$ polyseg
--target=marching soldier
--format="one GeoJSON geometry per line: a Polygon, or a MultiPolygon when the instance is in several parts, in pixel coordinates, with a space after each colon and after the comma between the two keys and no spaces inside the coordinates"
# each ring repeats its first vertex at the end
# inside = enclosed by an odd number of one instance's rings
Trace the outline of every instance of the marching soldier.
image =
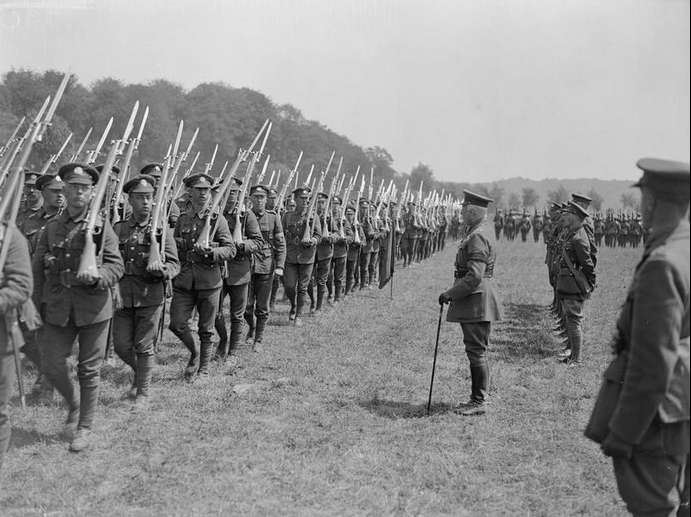
{"type": "Polygon", "coordinates": [[[0,285],[0,349],[0,470],[1,470],[10,439],[11,429],[7,408],[11,397],[15,366],[13,354],[14,346],[21,346],[21,333],[18,328],[17,311],[32,295],[33,281],[31,267],[31,259],[26,241],[15,226],[6,227],[3,223],[0,227],[0,247],[8,246],[7,256],[1,272],[0,285]]]}
{"type": "Polygon", "coordinates": [[[268,321],[270,310],[269,304],[273,285],[274,277],[282,278],[286,255],[286,244],[280,219],[274,210],[265,209],[270,191],[265,186],[255,185],[250,190],[252,201],[252,210],[256,218],[262,237],[262,242],[254,254],[252,270],[252,276],[249,287],[248,300],[245,312],[245,318],[250,328],[254,330],[254,340],[252,346],[253,351],[257,352],[261,350],[265,329],[268,321]]]}
{"type": "Polygon", "coordinates": [[[333,234],[335,239],[330,271],[329,276],[328,285],[333,287],[334,292],[333,299],[333,305],[338,305],[343,299],[346,287],[348,247],[353,240],[353,231],[349,222],[342,217],[342,198],[335,194],[332,199],[332,218],[334,227],[333,234]]]}
{"type": "Polygon", "coordinates": [[[155,179],[141,175],[127,182],[123,187],[123,192],[127,195],[132,212],[128,219],[116,223],[114,227],[125,268],[124,274],[119,284],[123,306],[115,313],[113,325],[114,349],[117,354],[134,372],[133,394],[136,398],[133,411],[146,411],[149,405],[149,389],[154,363],[154,344],[166,297],[165,285],[179,273],[180,267],[175,241],[171,231],[163,232],[162,259],[152,261],[151,252],[153,246],[160,247],[161,236],[152,236],[150,232],[155,179]]]}
{"type": "Polygon", "coordinates": [[[413,262],[416,248],[416,242],[419,236],[418,234],[419,228],[415,211],[416,209],[414,201],[409,201],[407,205],[407,209],[402,218],[404,232],[401,241],[401,245],[403,257],[403,263],[402,267],[410,266],[413,262]]]}
{"type": "MultiPolygon", "coordinates": [[[[152,177],[155,181],[155,189],[157,189],[161,180],[163,165],[158,163],[152,163],[145,165],[138,174],[152,177]]],[[[167,199],[166,212],[168,215],[168,224],[171,229],[174,229],[181,214],[181,209],[175,200],[171,199],[167,199]]]]}
{"type": "Polygon", "coordinates": [[[64,182],[65,210],[55,219],[48,223],[38,240],[32,263],[34,279],[34,302],[41,310],[44,321],[44,341],[49,344],[44,350],[47,377],[68,403],[67,431],[71,434],[73,426],[77,423],[77,430],[70,444],[70,452],[80,452],[90,447],[90,435],[98,400],[101,368],[105,352],[110,322],[113,315],[112,287],[116,285],[124,270],[123,262],[118,249],[117,239],[111,227],[101,221],[101,231],[96,243],[99,260],[96,274],[78,273],[85,242],[82,224],[88,216],[93,187],[99,178],[98,172],[91,166],[73,163],[61,166],[58,174],[64,182]],[[81,396],[77,395],[67,370],[67,361],[76,338],[79,344],[78,371],[81,396]]]}
{"type": "Polygon", "coordinates": [[[641,188],[641,210],[644,224],[652,229],[652,234],[634,274],[626,300],[619,315],[613,349],[616,356],[605,372],[602,387],[585,433],[587,437],[599,443],[605,455],[612,457],[619,493],[633,515],[689,515],[689,447],[690,443],[689,354],[689,202],[690,164],[647,158],[636,163],[644,174],[636,186],[641,188]]]}
{"type": "Polygon", "coordinates": [[[544,223],[542,215],[536,209],[532,221],[532,225],[534,241],[535,243],[539,242],[540,235],[543,231],[544,223]]]}
{"type": "MultiPolygon", "coordinates": [[[[241,180],[235,178],[229,187],[229,196],[224,210],[224,214],[236,248],[236,254],[225,263],[226,268],[225,277],[215,324],[220,339],[216,352],[216,359],[225,362],[229,372],[233,372],[238,364],[238,353],[243,340],[244,317],[248,299],[248,291],[251,278],[252,256],[262,246],[263,238],[255,215],[239,198],[241,180]],[[223,301],[227,295],[230,300],[229,308],[231,332],[228,340],[227,332],[223,312],[223,301]]],[[[250,325],[246,339],[250,341],[254,338],[254,327],[250,325]]]]}
{"type": "Polygon", "coordinates": [[[587,211],[571,200],[561,216],[565,227],[565,235],[558,253],[558,271],[556,281],[556,289],[558,293],[571,352],[569,356],[560,358],[560,362],[566,364],[579,364],[582,360],[581,355],[583,340],[582,322],[583,318],[583,307],[596,283],[595,266],[592,257],[590,242],[583,225],[588,215],[587,211]],[[587,281],[587,286],[578,282],[579,274],[583,275],[587,281]]]}
{"type": "Polygon", "coordinates": [[[319,220],[309,213],[309,197],[311,190],[307,185],[293,190],[293,198],[295,202],[295,209],[284,214],[282,220],[282,224],[286,240],[286,257],[284,273],[284,288],[291,304],[289,319],[297,326],[302,326],[301,316],[316,256],[316,245],[321,241],[322,235],[319,220]],[[307,225],[311,226],[308,232],[307,225]]]}
{"type": "Polygon", "coordinates": [[[43,204],[42,194],[36,184],[37,180],[41,177],[40,173],[28,170],[24,172],[24,182],[23,195],[24,199],[22,204],[16,217],[16,225],[20,228],[22,228],[24,221],[28,218],[36,214],[41,208],[43,204]]]}
{"type": "Polygon", "coordinates": [[[190,352],[190,358],[184,373],[188,380],[204,379],[208,374],[208,370],[213,350],[214,323],[218,312],[220,295],[223,284],[221,264],[235,256],[236,248],[231,236],[226,219],[219,214],[212,215],[209,247],[205,247],[199,239],[204,229],[211,196],[212,177],[205,174],[196,174],[187,178],[185,182],[190,191],[191,210],[179,217],[174,233],[181,269],[173,284],[173,296],[170,309],[170,329],[182,342],[190,352]],[[190,322],[195,307],[199,315],[198,330],[200,345],[196,344],[190,329],[190,322]]]}
{"type": "Polygon", "coordinates": [[[521,236],[522,242],[527,242],[527,236],[530,231],[532,226],[530,217],[526,209],[525,211],[524,209],[521,219],[518,224],[521,236]]]}
{"type": "Polygon", "coordinates": [[[504,227],[504,218],[502,214],[502,210],[498,209],[495,214],[493,221],[495,236],[496,241],[499,241],[504,227]]]}
{"type": "Polygon", "coordinates": [[[378,239],[378,234],[376,230],[376,226],[371,216],[370,201],[364,197],[359,200],[360,208],[360,219],[359,223],[365,235],[366,239],[362,242],[362,246],[360,252],[360,262],[359,266],[360,276],[360,290],[363,290],[370,285],[371,279],[370,274],[373,269],[371,265],[373,246],[374,241],[378,239]]]}
{"type": "Polygon", "coordinates": [[[346,220],[353,230],[353,239],[348,246],[346,265],[346,276],[345,295],[350,295],[358,284],[356,276],[359,270],[359,256],[362,244],[366,238],[364,233],[355,216],[356,209],[352,204],[348,204],[345,210],[346,220]]]}
{"type": "MultiPolygon", "coordinates": [[[[24,220],[21,230],[24,234],[29,244],[30,254],[35,249],[39,236],[48,222],[56,218],[61,212],[64,206],[63,181],[58,175],[43,175],[36,180],[35,187],[41,194],[43,201],[42,207],[24,220]]],[[[53,398],[53,388],[45,375],[45,370],[42,358],[43,352],[42,330],[24,333],[25,343],[21,350],[35,365],[39,373],[33,391],[37,396],[39,403],[50,403],[53,398]]]]}
{"type": "Polygon", "coordinates": [[[492,278],[496,259],[496,242],[492,231],[486,221],[488,204],[493,200],[464,190],[464,204],[461,215],[464,224],[467,228],[467,233],[459,247],[455,264],[455,281],[453,286],[439,296],[439,304],[451,303],[447,315],[447,322],[460,322],[463,333],[463,339],[470,364],[471,382],[471,396],[468,402],[458,406],[457,411],[464,416],[480,415],[485,413],[488,401],[490,374],[486,356],[490,336],[491,322],[502,319],[501,303],[497,288],[492,278]]]}
{"type": "Polygon", "coordinates": [[[320,241],[317,245],[315,263],[313,270],[313,276],[309,288],[308,293],[311,300],[310,312],[321,312],[327,291],[327,282],[333,256],[334,244],[337,237],[334,233],[337,228],[333,219],[330,215],[326,213],[326,207],[329,199],[329,195],[323,192],[319,192],[317,202],[317,216],[322,232],[322,236],[320,241]],[[313,287],[316,282],[317,288],[317,294],[316,305],[314,298],[313,287]]]}

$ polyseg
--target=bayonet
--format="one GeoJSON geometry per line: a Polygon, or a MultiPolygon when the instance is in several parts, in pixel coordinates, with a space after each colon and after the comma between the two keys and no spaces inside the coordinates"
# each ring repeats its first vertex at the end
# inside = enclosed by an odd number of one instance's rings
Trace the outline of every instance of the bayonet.
{"type": "Polygon", "coordinates": [[[51,165],[57,162],[57,161],[64,151],[66,147],[70,141],[74,133],[70,133],[61,147],[57,153],[52,155],[49,159],[44,165],[40,172],[41,175],[45,174],[48,170],[51,165]]]}
{"type": "Polygon", "coordinates": [[[82,152],[92,132],[93,129],[94,128],[90,127],[80,145],[75,153],[71,156],[70,161],[70,162],[74,162],[78,160],[79,156],[82,152]]]}
{"type": "Polygon", "coordinates": [[[104,144],[112,126],[113,122],[113,117],[111,117],[97,145],[95,149],[88,154],[87,160],[87,164],[92,165],[100,153],[100,151],[104,144]]]}

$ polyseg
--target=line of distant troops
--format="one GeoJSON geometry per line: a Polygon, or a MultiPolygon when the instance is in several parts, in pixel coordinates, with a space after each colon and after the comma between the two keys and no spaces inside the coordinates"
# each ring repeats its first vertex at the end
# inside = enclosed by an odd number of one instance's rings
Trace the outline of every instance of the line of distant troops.
{"type": "MultiPolygon", "coordinates": [[[[184,374],[191,383],[207,379],[213,357],[225,364],[228,374],[236,371],[240,349],[261,350],[265,328],[281,282],[291,306],[289,320],[296,326],[302,325],[303,308],[310,297],[310,314],[323,310],[325,301],[337,306],[347,294],[375,287],[380,259],[392,243],[404,267],[415,265],[444,247],[447,224],[445,206],[418,208],[413,201],[400,213],[393,201],[376,212],[373,201],[363,197],[345,207],[345,219],[341,215],[343,201],[338,195],[331,196],[329,217],[324,211],[330,195],[303,187],[295,189],[282,210],[276,207],[277,191],[264,185],[252,185],[246,206],[237,207],[242,181],[234,180],[222,217],[213,214],[214,231],[208,245],[199,245],[206,217],[205,210],[216,186],[213,177],[199,173],[185,179],[186,193],[176,201],[168,200],[168,230],[156,237],[163,252],[160,261],[150,262],[150,226],[154,196],[163,171],[161,164],[149,164],[123,186],[129,203],[116,208],[111,196],[101,209],[101,230],[96,239],[99,272],[85,280],[76,274],[85,245],[82,224],[95,186],[104,168],[74,163],[62,166],[55,176],[26,171],[22,205],[16,224],[27,239],[32,256],[33,299],[42,314],[42,329],[25,332],[22,351],[40,373],[32,394],[41,403],[52,401],[54,387],[64,396],[69,409],[65,429],[71,440],[70,451],[79,452],[88,448],[104,359],[114,352],[134,371],[134,381],[127,395],[134,399],[133,412],[147,411],[156,344],[160,335],[169,298],[169,328],[191,352],[184,374]],[[76,391],[68,374],[67,361],[75,342],[79,342],[78,375],[80,389],[76,391]],[[227,331],[223,310],[225,297],[229,298],[230,336],[227,331]],[[308,218],[311,195],[317,195],[316,217],[308,218]],[[197,343],[189,326],[195,312],[198,316],[197,343]],[[113,225],[107,223],[117,208],[123,219],[113,225]],[[236,239],[236,225],[240,225],[241,239],[236,239]],[[214,331],[219,335],[219,342],[213,342],[214,331]]],[[[111,180],[121,173],[116,166],[108,173],[111,180]]]]}

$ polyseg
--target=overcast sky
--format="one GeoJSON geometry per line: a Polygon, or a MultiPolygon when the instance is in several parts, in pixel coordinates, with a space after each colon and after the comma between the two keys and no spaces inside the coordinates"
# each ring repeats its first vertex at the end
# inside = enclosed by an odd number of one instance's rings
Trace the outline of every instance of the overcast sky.
{"type": "Polygon", "coordinates": [[[636,179],[635,161],[643,155],[690,161],[690,13],[688,1],[656,0],[107,0],[0,0],[0,72],[20,68],[72,70],[85,85],[108,75],[132,83],[164,78],[190,89],[200,83],[217,81],[260,91],[279,104],[288,103],[362,147],[379,146],[388,150],[398,171],[407,172],[419,162],[429,165],[440,180],[480,182],[512,177],[636,179]]]}

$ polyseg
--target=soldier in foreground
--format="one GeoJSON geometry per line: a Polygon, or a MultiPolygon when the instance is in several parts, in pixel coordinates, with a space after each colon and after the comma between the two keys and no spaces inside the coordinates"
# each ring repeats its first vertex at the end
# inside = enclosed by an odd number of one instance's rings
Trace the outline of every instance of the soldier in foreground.
{"type": "Polygon", "coordinates": [[[641,180],[635,185],[642,189],[641,210],[644,224],[653,230],[641,261],[638,265],[617,323],[617,337],[613,345],[616,356],[605,372],[603,384],[585,434],[600,444],[605,455],[612,457],[619,491],[630,512],[635,515],[689,515],[689,447],[690,443],[689,392],[689,308],[690,304],[689,249],[689,203],[690,173],[689,164],[655,159],[642,159],[636,164],[644,171],[641,180]]]}
{"type": "Polygon", "coordinates": [[[464,198],[461,216],[467,231],[465,238],[460,242],[455,264],[455,281],[453,287],[439,295],[439,304],[451,303],[447,315],[447,322],[460,322],[463,333],[463,340],[470,363],[471,383],[471,396],[468,402],[457,407],[456,411],[465,416],[485,414],[488,402],[490,374],[486,357],[492,321],[497,321],[502,319],[501,303],[497,288],[492,278],[496,259],[496,243],[493,231],[487,221],[487,208],[491,199],[464,190],[464,198]]]}
{"type": "Polygon", "coordinates": [[[89,214],[94,187],[100,176],[92,166],[72,163],[61,167],[58,173],[64,182],[66,207],[60,216],[48,223],[38,241],[33,257],[32,267],[34,279],[34,303],[41,308],[44,321],[44,340],[49,345],[44,348],[45,369],[50,381],[66,400],[69,408],[65,431],[72,436],[74,424],[78,427],[70,445],[70,452],[80,452],[90,447],[90,435],[98,401],[100,382],[100,372],[105,352],[110,321],[113,316],[112,288],[123,274],[124,266],[118,248],[117,239],[110,225],[100,222],[101,231],[96,241],[96,256],[100,257],[96,272],[79,272],[86,236],[81,229],[89,214]],[[67,369],[67,360],[77,339],[79,343],[78,368],[80,395],[76,393],[67,369]]]}
{"type": "Polygon", "coordinates": [[[117,354],[134,372],[134,382],[132,387],[136,400],[132,410],[136,412],[147,410],[149,405],[149,389],[154,363],[154,344],[165,301],[165,282],[175,277],[180,269],[176,245],[171,231],[163,232],[161,236],[152,236],[150,232],[155,180],[148,176],[138,176],[127,182],[122,189],[128,197],[132,212],[129,218],[115,224],[114,229],[119,241],[120,251],[124,261],[125,271],[119,285],[122,298],[122,307],[114,315],[114,349],[117,354]],[[158,246],[158,251],[158,259],[152,260],[152,246],[158,246]],[[163,240],[162,247],[158,240],[163,240]]]}

